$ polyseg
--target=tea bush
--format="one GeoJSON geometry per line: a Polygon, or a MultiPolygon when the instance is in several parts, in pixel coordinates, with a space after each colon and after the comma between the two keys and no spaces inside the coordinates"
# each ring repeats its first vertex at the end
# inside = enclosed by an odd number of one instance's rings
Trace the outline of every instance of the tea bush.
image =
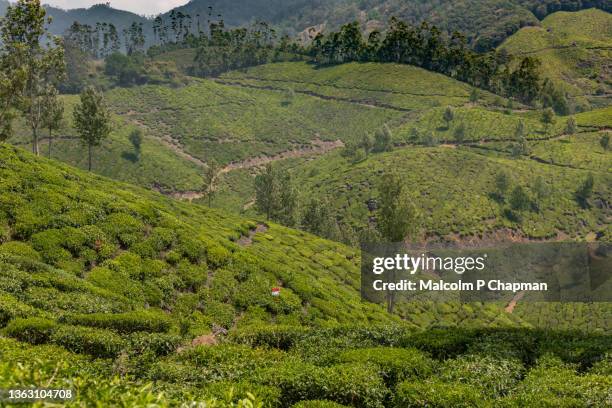
{"type": "Polygon", "coordinates": [[[37,261],[41,261],[42,259],[41,255],[29,245],[23,242],[15,241],[4,242],[0,247],[0,255],[11,255],[31,260],[37,261]]]}
{"type": "Polygon", "coordinates": [[[126,344],[122,337],[110,331],[106,330],[75,326],[59,325],[53,332],[50,337],[50,341],[71,351],[77,353],[88,354],[95,357],[106,358],[116,357],[126,344]]]}
{"type": "Polygon", "coordinates": [[[338,361],[350,363],[369,363],[375,365],[388,386],[392,387],[397,383],[412,377],[417,378],[425,378],[431,375],[434,371],[435,366],[434,361],[421,351],[414,349],[407,349],[384,347],[359,349],[342,352],[338,357],[338,361]]]}
{"type": "Polygon", "coordinates": [[[536,366],[531,369],[524,378],[504,401],[504,406],[513,407],[536,406],[549,407],[591,406],[598,407],[608,406],[610,402],[610,391],[612,387],[612,376],[586,373],[578,374],[573,366],[564,362],[557,357],[547,355],[540,358],[536,366]]]}
{"type": "Polygon", "coordinates": [[[288,405],[304,400],[321,398],[356,407],[383,407],[383,402],[387,395],[388,391],[374,366],[369,365],[355,364],[338,365],[329,367],[319,367],[305,363],[289,361],[279,366],[258,372],[255,377],[265,384],[273,385],[281,389],[281,404],[288,405]]]}
{"type": "Polygon", "coordinates": [[[0,291],[0,327],[4,327],[10,320],[17,318],[24,318],[37,316],[41,314],[41,312],[31,306],[20,301],[11,295],[0,291]]]}
{"type": "Polygon", "coordinates": [[[17,318],[9,322],[4,331],[9,336],[25,342],[28,342],[34,344],[40,344],[48,342],[58,327],[55,322],[51,320],[43,318],[31,317],[33,318],[17,318]]]}
{"type": "Polygon", "coordinates": [[[522,364],[515,360],[504,360],[489,356],[468,355],[447,360],[440,365],[437,378],[448,383],[457,384],[465,383],[475,389],[481,390],[483,397],[498,398],[504,395],[516,386],[521,377],[523,372],[523,368],[522,364]]]}
{"type": "Polygon", "coordinates": [[[99,313],[93,314],[67,315],[60,319],[61,322],[75,325],[86,326],[105,329],[110,329],[122,333],[130,333],[142,331],[145,332],[167,332],[171,325],[169,318],[162,311],[146,310],[132,312],[109,314],[99,313]]]}
{"type": "Polygon", "coordinates": [[[489,407],[478,388],[467,384],[455,383],[447,383],[437,380],[416,381],[410,380],[399,384],[393,399],[393,406],[397,408],[423,407],[440,408],[470,408],[489,407]]]}

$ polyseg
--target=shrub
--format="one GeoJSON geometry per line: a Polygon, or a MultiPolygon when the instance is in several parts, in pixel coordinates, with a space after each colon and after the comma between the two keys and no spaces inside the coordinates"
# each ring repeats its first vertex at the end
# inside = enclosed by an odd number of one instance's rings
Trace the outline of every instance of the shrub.
{"type": "Polygon", "coordinates": [[[473,340],[474,334],[468,331],[459,329],[448,330],[442,329],[433,329],[425,332],[421,332],[409,335],[399,341],[399,345],[405,347],[415,347],[431,354],[434,358],[441,359],[453,357],[466,351],[467,347],[473,340]]]}
{"type": "Polygon", "coordinates": [[[612,354],[606,353],[601,360],[596,362],[591,368],[589,372],[593,374],[612,376],[612,354]]]}
{"type": "Polygon", "coordinates": [[[18,318],[24,318],[38,315],[38,311],[29,305],[18,300],[9,294],[0,292],[0,327],[4,327],[11,319],[18,318]]]}
{"type": "Polygon", "coordinates": [[[518,385],[511,395],[504,399],[504,406],[517,408],[529,406],[548,407],[600,407],[609,406],[610,398],[610,391],[612,387],[612,377],[605,375],[586,374],[578,375],[572,366],[564,363],[557,358],[549,356],[543,356],[535,367],[530,370],[523,381],[518,385]]]}
{"type": "Polygon", "coordinates": [[[142,239],[144,234],[144,224],[139,220],[129,214],[121,213],[115,213],[108,216],[106,220],[100,225],[101,229],[112,239],[116,240],[120,245],[126,248],[129,248],[142,239]]]}
{"type": "Polygon", "coordinates": [[[585,336],[579,332],[556,332],[542,331],[539,336],[539,355],[553,354],[561,358],[563,361],[580,364],[581,368],[585,368],[589,367],[595,362],[599,361],[602,355],[610,350],[611,339],[609,335],[593,335],[585,336]]]}
{"type": "Polygon", "coordinates": [[[142,259],[138,255],[128,252],[124,252],[119,255],[112,260],[107,261],[102,265],[107,268],[120,273],[124,275],[129,276],[133,279],[142,279],[142,259]]]}
{"type": "Polygon", "coordinates": [[[35,344],[47,343],[57,327],[56,323],[52,320],[41,318],[33,317],[31,318],[18,318],[11,321],[9,323],[5,329],[6,334],[19,340],[35,344]]]}
{"type": "Polygon", "coordinates": [[[144,297],[141,285],[131,279],[122,273],[111,271],[109,268],[97,267],[90,271],[86,277],[86,280],[97,286],[118,294],[122,295],[129,299],[139,303],[143,301],[144,297]]]}
{"type": "Polygon", "coordinates": [[[178,275],[181,279],[184,287],[193,289],[195,290],[205,284],[208,278],[208,273],[206,265],[193,265],[185,259],[178,264],[176,271],[178,275]]]}
{"type": "MultiPolygon", "coordinates": [[[[257,402],[261,402],[263,407],[275,407],[279,406],[280,391],[277,387],[267,386],[245,382],[214,382],[206,384],[203,395],[208,398],[214,398],[218,399],[222,398],[227,405],[219,405],[219,407],[243,407],[251,406],[258,407],[257,402]],[[254,396],[255,405],[242,405],[236,402],[243,398],[248,392],[254,396]]],[[[211,405],[213,408],[215,405],[211,405]]]]}
{"type": "Polygon", "coordinates": [[[195,238],[185,236],[181,236],[177,245],[176,249],[182,256],[187,258],[193,263],[198,263],[205,258],[206,251],[206,247],[203,242],[195,238]]]}
{"type": "Polygon", "coordinates": [[[464,383],[470,385],[475,388],[482,389],[482,391],[492,397],[500,397],[516,385],[520,378],[524,367],[516,360],[507,360],[499,359],[488,356],[468,355],[445,361],[440,369],[438,376],[441,380],[454,384],[459,383],[464,383]]]}
{"type": "Polygon", "coordinates": [[[112,358],[118,355],[120,351],[124,348],[125,344],[121,337],[111,331],[86,327],[72,326],[63,325],[58,327],[51,336],[50,340],[54,343],[62,346],[69,350],[77,353],[86,354],[101,358],[112,358]]]}
{"type": "Polygon", "coordinates": [[[227,249],[220,245],[211,242],[207,242],[206,251],[206,258],[208,263],[216,267],[221,267],[227,264],[231,257],[231,253],[227,249]]]}
{"type": "Polygon", "coordinates": [[[223,378],[228,380],[251,379],[255,370],[269,367],[275,367],[282,363],[286,358],[286,353],[276,350],[255,349],[242,345],[230,345],[223,344],[215,346],[198,346],[187,350],[180,354],[181,361],[186,361],[201,369],[205,369],[214,378],[223,378]]]}
{"type": "Polygon", "coordinates": [[[37,261],[41,261],[42,259],[39,253],[27,244],[17,241],[10,241],[0,245],[0,254],[11,255],[37,261]]]}
{"type": "Polygon", "coordinates": [[[180,346],[182,339],[180,336],[172,334],[136,332],[131,334],[127,340],[130,352],[137,355],[150,351],[157,356],[164,356],[174,352],[180,346]]]}
{"type": "Polygon", "coordinates": [[[42,255],[44,262],[51,264],[56,264],[62,261],[68,261],[72,259],[72,254],[62,247],[65,237],[65,235],[62,230],[55,229],[51,229],[36,234],[32,236],[32,245],[36,251],[42,255]]]}
{"type": "Polygon", "coordinates": [[[406,381],[398,385],[392,406],[399,408],[419,407],[438,408],[471,408],[487,406],[483,398],[478,389],[466,384],[456,383],[446,383],[436,380],[430,381],[406,381]]]}
{"type": "Polygon", "coordinates": [[[388,391],[374,366],[353,364],[349,365],[340,365],[329,367],[318,367],[310,364],[294,361],[289,361],[281,365],[261,371],[257,374],[265,384],[274,385],[281,389],[281,403],[285,406],[304,400],[315,399],[326,399],[356,407],[382,407],[388,391]]]}
{"type": "Polygon", "coordinates": [[[254,347],[272,347],[283,350],[289,350],[296,344],[298,340],[305,338],[309,329],[299,326],[276,326],[267,325],[257,328],[250,327],[248,330],[232,332],[232,336],[234,340],[240,343],[248,344],[254,347]]]}
{"type": "Polygon", "coordinates": [[[233,306],[228,304],[223,303],[216,301],[207,301],[204,307],[204,315],[211,319],[211,323],[216,324],[227,329],[232,327],[234,321],[235,315],[235,311],[233,306]]]}
{"type": "Polygon", "coordinates": [[[142,331],[145,332],[168,332],[171,323],[169,319],[162,311],[143,310],[131,312],[114,314],[102,313],[71,315],[64,316],[61,321],[68,324],[86,326],[113,330],[122,333],[130,333],[142,331]]]}
{"type": "Polygon", "coordinates": [[[358,349],[345,351],[340,354],[339,361],[343,362],[360,363],[370,363],[376,365],[387,385],[392,386],[399,382],[411,377],[428,377],[433,371],[434,363],[432,359],[419,350],[413,349],[394,348],[384,347],[376,347],[378,348],[358,349]]]}

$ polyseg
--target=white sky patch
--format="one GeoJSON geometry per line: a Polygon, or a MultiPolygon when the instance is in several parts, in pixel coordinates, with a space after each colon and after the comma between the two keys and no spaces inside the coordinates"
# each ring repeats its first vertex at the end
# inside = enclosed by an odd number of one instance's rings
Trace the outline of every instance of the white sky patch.
{"type": "MultiPolygon", "coordinates": [[[[166,12],[175,7],[186,4],[189,0],[111,0],[110,3],[111,7],[122,10],[130,11],[142,15],[154,15],[166,12]]],[[[64,9],[88,8],[95,4],[106,3],[104,0],[44,0],[43,3],[64,9]]]]}

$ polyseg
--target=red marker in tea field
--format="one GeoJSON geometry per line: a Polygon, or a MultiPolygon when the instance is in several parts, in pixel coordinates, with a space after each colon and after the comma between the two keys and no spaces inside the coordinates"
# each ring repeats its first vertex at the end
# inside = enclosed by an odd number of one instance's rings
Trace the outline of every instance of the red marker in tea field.
{"type": "Polygon", "coordinates": [[[280,296],[280,288],[278,287],[273,287],[271,293],[273,297],[277,297],[280,296]]]}

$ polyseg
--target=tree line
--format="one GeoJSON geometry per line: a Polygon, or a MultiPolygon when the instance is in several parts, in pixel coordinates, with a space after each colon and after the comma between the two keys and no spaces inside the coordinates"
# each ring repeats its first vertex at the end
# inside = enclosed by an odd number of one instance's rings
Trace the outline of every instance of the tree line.
{"type": "Polygon", "coordinates": [[[532,103],[539,95],[542,83],[539,72],[539,60],[533,57],[524,57],[515,63],[513,57],[504,51],[478,53],[470,49],[464,36],[457,32],[447,35],[435,26],[425,22],[416,26],[411,25],[396,18],[391,18],[388,30],[384,34],[377,30],[373,31],[364,39],[359,22],[347,23],[337,32],[317,35],[309,48],[308,52],[316,64],[325,65],[352,62],[389,62],[414,65],[449,76],[477,87],[489,90],[497,94],[514,97],[526,103],[532,103]]]}

